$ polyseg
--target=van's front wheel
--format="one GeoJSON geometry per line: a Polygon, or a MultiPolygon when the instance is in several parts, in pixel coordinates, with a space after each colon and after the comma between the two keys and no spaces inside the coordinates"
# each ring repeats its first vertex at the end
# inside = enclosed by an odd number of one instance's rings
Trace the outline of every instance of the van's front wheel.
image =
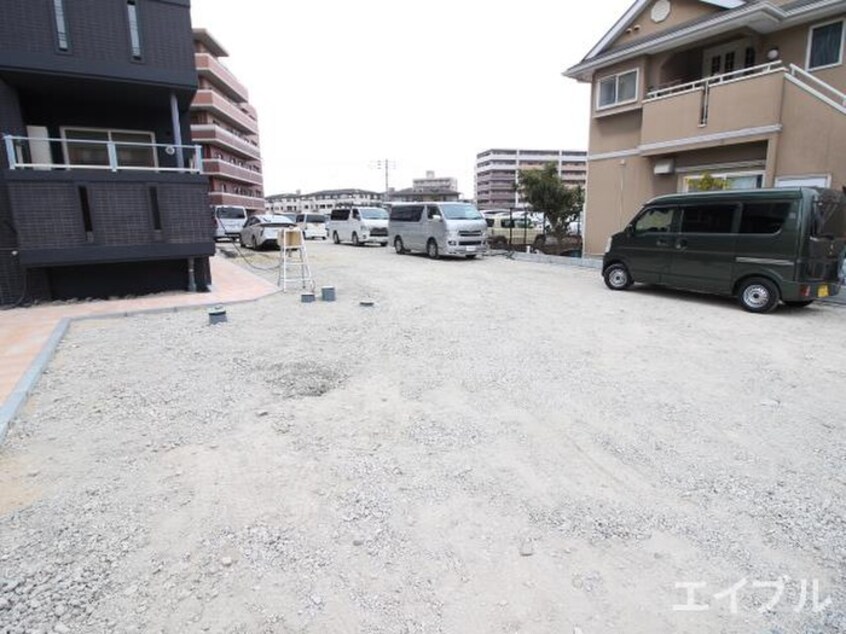
{"type": "Polygon", "coordinates": [[[750,278],[742,283],[738,292],[738,302],[744,310],[754,313],[766,313],[770,312],[776,308],[779,302],[780,296],[779,290],[775,284],[766,278],[750,278]]]}
{"type": "Polygon", "coordinates": [[[336,230],[335,232],[334,230],[332,238],[335,245],[340,244],[341,240],[336,230]]]}
{"type": "Polygon", "coordinates": [[[628,289],[633,283],[630,273],[625,265],[619,263],[608,266],[604,271],[603,277],[607,287],[612,290],[619,291],[628,289]]]}
{"type": "Polygon", "coordinates": [[[396,237],[394,241],[394,246],[396,253],[401,255],[405,253],[406,251],[401,237],[396,237]]]}
{"type": "Polygon", "coordinates": [[[356,232],[352,232],[352,244],[357,247],[362,245],[356,232]]]}
{"type": "Polygon", "coordinates": [[[434,239],[430,239],[427,244],[426,250],[427,254],[430,259],[438,259],[439,255],[439,252],[437,243],[434,239]]]}

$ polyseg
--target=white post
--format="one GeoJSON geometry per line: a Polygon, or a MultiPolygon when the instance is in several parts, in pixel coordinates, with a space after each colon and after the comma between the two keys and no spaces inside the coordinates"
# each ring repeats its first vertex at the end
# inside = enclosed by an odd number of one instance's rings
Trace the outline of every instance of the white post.
{"type": "Polygon", "coordinates": [[[174,144],[176,148],[176,155],[179,169],[184,169],[185,165],[184,162],[183,143],[178,105],[178,102],[175,94],[171,92],[170,97],[171,115],[172,119],[174,144]]]}
{"type": "Polygon", "coordinates": [[[107,151],[109,160],[109,164],[112,172],[118,172],[118,160],[117,156],[116,147],[113,141],[107,141],[107,151]]]}
{"type": "Polygon", "coordinates": [[[195,159],[195,168],[199,174],[204,174],[204,165],[202,153],[202,145],[194,145],[195,159]]]}
{"type": "Polygon", "coordinates": [[[10,135],[4,135],[5,147],[8,159],[9,169],[14,171],[16,168],[15,151],[13,139],[10,135]]]}

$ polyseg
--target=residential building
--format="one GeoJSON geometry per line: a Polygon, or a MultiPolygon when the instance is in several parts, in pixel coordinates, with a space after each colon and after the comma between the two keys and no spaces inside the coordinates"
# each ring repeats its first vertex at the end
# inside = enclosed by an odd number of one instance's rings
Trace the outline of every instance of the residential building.
{"type": "Polygon", "coordinates": [[[583,151],[563,150],[492,149],[479,153],[476,158],[475,181],[475,190],[476,202],[480,209],[516,208],[523,209],[528,206],[516,190],[519,171],[542,168],[551,162],[557,166],[559,177],[570,186],[584,186],[586,182],[586,163],[587,153],[583,151]]]}
{"type": "Polygon", "coordinates": [[[307,194],[282,194],[270,196],[266,199],[265,209],[277,213],[317,213],[328,215],[336,208],[341,208],[353,206],[380,206],[383,201],[383,194],[367,190],[357,189],[336,189],[332,190],[323,190],[307,194]]]}
{"type": "Polygon", "coordinates": [[[437,192],[450,191],[454,192],[458,191],[457,179],[449,177],[436,177],[434,171],[426,171],[426,178],[420,178],[412,180],[412,190],[416,192],[429,192],[433,191],[437,192]]]}
{"type": "Polygon", "coordinates": [[[207,202],[207,182],[197,147],[190,144],[189,107],[198,84],[193,55],[189,0],[55,0],[0,2],[0,212],[0,304],[14,304],[26,299],[41,300],[106,296],[178,288],[203,289],[210,281],[208,259],[214,252],[207,202]]]}
{"type": "Polygon", "coordinates": [[[846,185],[846,68],[844,64],[846,1],[819,0],[763,1],[637,0],[580,63],[566,71],[567,76],[592,85],[585,252],[601,255],[608,236],[624,227],[641,205],[653,196],[696,189],[704,174],[709,174],[726,188],[750,188],[800,184],[837,187],[846,185]]]}
{"type": "Polygon", "coordinates": [[[220,60],[229,54],[205,29],[194,29],[195,60],[199,79],[199,87],[191,107],[191,128],[194,139],[202,145],[205,169],[210,181],[209,201],[211,205],[244,206],[251,214],[264,210],[262,166],[259,142],[259,132],[256,109],[250,104],[248,90],[220,60]]]}
{"type": "Polygon", "coordinates": [[[428,188],[417,188],[413,187],[399,190],[390,189],[387,193],[385,197],[386,202],[455,202],[460,200],[460,193],[453,188],[447,189],[440,189],[432,187],[428,188]]]}

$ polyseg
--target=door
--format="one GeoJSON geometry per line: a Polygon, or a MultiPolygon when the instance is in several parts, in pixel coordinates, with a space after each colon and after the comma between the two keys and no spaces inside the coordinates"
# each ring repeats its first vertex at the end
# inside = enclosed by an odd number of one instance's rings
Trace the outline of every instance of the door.
{"type": "Polygon", "coordinates": [[[641,212],[622,236],[618,250],[626,263],[634,280],[645,283],[661,283],[668,272],[674,243],[676,238],[677,214],[675,206],[659,206],[647,208],[641,212]]]}
{"type": "Polygon", "coordinates": [[[446,231],[445,229],[447,220],[443,216],[442,212],[437,205],[426,205],[426,216],[425,235],[423,241],[424,248],[428,243],[429,238],[435,238],[440,250],[445,250],[447,246],[445,238],[446,231]]]}
{"type": "Polygon", "coordinates": [[[403,239],[408,249],[419,250],[425,250],[425,241],[427,234],[427,227],[428,219],[424,211],[424,205],[414,205],[407,208],[408,220],[403,227],[403,239]]]}
{"type": "Polygon", "coordinates": [[[673,244],[673,253],[667,283],[672,286],[694,290],[730,294],[736,254],[736,222],[740,206],[736,203],[693,202],[680,206],[680,228],[673,244]]]}
{"type": "Polygon", "coordinates": [[[743,68],[747,68],[755,65],[755,49],[748,40],[744,39],[705,49],[703,56],[703,77],[709,77],[729,73],[743,68]]]}

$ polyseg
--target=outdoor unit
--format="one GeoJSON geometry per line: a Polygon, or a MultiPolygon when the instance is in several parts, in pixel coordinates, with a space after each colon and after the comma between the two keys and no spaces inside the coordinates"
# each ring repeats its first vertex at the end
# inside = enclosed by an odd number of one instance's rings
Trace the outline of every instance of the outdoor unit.
{"type": "Polygon", "coordinates": [[[655,161],[654,168],[654,175],[672,175],[675,171],[675,160],[671,158],[667,159],[660,159],[655,161]]]}

